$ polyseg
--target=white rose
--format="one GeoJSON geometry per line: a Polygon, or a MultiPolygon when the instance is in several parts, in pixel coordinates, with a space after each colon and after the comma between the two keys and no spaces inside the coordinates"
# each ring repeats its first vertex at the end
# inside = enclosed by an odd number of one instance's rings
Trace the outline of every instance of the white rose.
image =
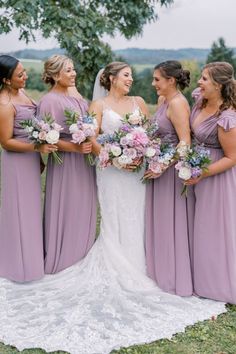
{"type": "Polygon", "coordinates": [[[35,131],[32,133],[32,135],[36,140],[38,138],[39,134],[39,132],[35,131]]]}
{"type": "Polygon", "coordinates": [[[133,163],[132,162],[132,158],[129,158],[131,157],[124,155],[122,155],[118,157],[118,163],[123,166],[129,164],[133,163]]]}
{"type": "Polygon", "coordinates": [[[142,119],[139,113],[137,112],[135,112],[129,116],[128,121],[129,123],[134,125],[139,124],[141,123],[142,119]]]}
{"type": "Polygon", "coordinates": [[[46,140],[48,144],[56,144],[58,142],[59,138],[60,135],[58,131],[54,130],[52,130],[48,132],[46,136],[46,137],[45,141],[46,140]]]}
{"type": "Polygon", "coordinates": [[[181,167],[179,170],[178,175],[181,179],[186,180],[190,179],[191,177],[191,172],[190,168],[186,167],[181,167]]]}
{"type": "Polygon", "coordinates": [[[118,146],[112,146],[111,149],[111,153],[115,156],[117,157],[120,156],[121,152],[121,148],[118,146]]]}
{"type": "Polygon", "coordinates": [[[75,123],[71,125],[70,124],[69,130],[71,134],[77,133],[79,129],[77,124],[75,123]]]}
{"type": "Polygon", "coordinates": [[[116,168],[121,169],[122,169],[122,165],[118,162],[118,158],[117,157],[112,159],[112,163],[116,168]]]}
{"type": "Polygon", "coordinates": [[[147,157],[153,157],[155,155],[156,151],[154,148],[150,147],[148,147],[145,154],[147,157]]]}

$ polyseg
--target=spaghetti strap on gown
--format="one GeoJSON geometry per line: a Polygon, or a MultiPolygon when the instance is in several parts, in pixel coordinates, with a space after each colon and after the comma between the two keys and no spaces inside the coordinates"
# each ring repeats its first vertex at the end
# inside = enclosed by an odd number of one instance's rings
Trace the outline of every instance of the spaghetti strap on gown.
{"type": "MultiPolygon", "coordinates": [[[[113,349],[134,344],[149,342],[162,338],[169,338],[175,333],[183,330],[188,325],[225,311],[224,304],[219,302],[199,299],[195,297],[183,298],[162,292],[151,279],[146,276],[145,269],[144,234],[145,186],[140,182],[143,172],[133,173],[117,169],[111,166],[103,170],[97,170],[97,182],[102,221],[101,222],[100,235],[84,260],[77,264],[55,275],[47,275],[42,281],[32,285],[18,287],[13,284],[6,282],[0,284],[4,291],[0,305],[0,314],[1,320],[4,324],[0,331],[0,338],[6,343],[14,344],[20,349],[32,347],[40,347],[50,351],[62,349],[72,354],[109,354],[113,349]]],[[[118,114],[110,109],[105,109],[102,118],[102,128],[105,133],[111,133],[121,125],[121,118],[118,114]]]]}
{"type": "MultiPolygon", "coordinates": [[[[1,157],[1,198],[0,221],[0,276],[18,282],[26,282],[42,278],[44,274],[43,249],[42,214],[41,211],[41,192],[40,169],[40,155],[36,152],[24,152],[24,153],[2,150],[1,157]]],[[[13,137],[19,140],[29,142],[27,138],[27,134],[21,126],[20,121],[28,119],[32,119],[36,112],[36,104],[14,105],[16,113],[14,123],[13,137]]]]}

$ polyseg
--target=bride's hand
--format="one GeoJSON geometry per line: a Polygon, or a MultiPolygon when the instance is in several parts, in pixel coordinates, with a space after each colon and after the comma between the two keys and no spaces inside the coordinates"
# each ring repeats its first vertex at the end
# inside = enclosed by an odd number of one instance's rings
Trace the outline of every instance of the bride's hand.
{"type": "Polygon", "coordinates": [[[147,170],[145,173],[143,178],[146,179],[153,179],[157,178],[161,176],[163,172],[159,173],[155,173],[150,170],[147,170]]]}
{"type": "Polygon", "coordinates": [[[138,158],[134,159],[132,164],[128,164],[123,168],[129,171],[133,171],[139,166],[142,164],[143,160],[142,158],[138,158]]]}

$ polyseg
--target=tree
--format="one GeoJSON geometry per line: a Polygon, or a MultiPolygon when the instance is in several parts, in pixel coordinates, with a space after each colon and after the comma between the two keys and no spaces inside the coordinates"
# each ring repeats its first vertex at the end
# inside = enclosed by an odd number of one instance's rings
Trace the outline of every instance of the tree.
{"type": "Polygon", "coordinates": [[[90,90],[97,70],[113,59],[113,55],[110,47],[101,41],[103,34],[114,36],[117,30],[128,39],[135,35],[141,34],[143,25],[154,20],[158,17],[155,11],[155,4],[158,3],[162,6],[170,4],[174,0],[62,0],[0,0],[0,11],[2,8],[0,22],[0,34],[9,32],[16,26],[20,31],[20,39],[25,40],[27,43],[34,38],[34,30],[40,30],[45,38],[53,36],[57,39],[61,48],[64,48],[77,65],[79,72],[79,80],[82,91],[86,96],[90,90]]]}
{"type": "Polygon", "coordinates": [[[233,49],[229,48],[226,46],[224,38],[220,37],[217,41],[213,42],[210,53],[209,54],[207,58],[207,63],[212,62],[221,61],[225,61],[233,65],[233,66],[236,71],[236,60],[234,56],[234,52],[233,49]]]}

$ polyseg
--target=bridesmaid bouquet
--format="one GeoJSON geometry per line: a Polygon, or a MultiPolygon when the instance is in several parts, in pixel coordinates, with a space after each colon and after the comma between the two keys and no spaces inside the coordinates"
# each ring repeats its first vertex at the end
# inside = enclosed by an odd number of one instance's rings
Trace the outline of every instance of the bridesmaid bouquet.
{"type": "MultiPolygon", "coordinates": [[[[179,160],[175,167],[178,172],[178,177],[185,181],[191,178],[197,178],[201,176],[204,171],[207,171],[207,167],[211,162],[210,155],[210,151],[201,145],[194,145],[191,147],[182,142],[182,144],[180,143],[178,149],[177,147],[177,152],[179,156],[179,160]]],[[[184,186],[181,195],[187,196],[187,186],[184,186]]]]}
{"type": "MultiPolygon", "coordinates": [[[[98,127],[96,117],[96,115],[87,113],[84,115],[80,115],[80,113],[72,110],[66,109],[64,112],[65,117],[68,118],[64,121],[69,128],[69,132],[71,133],[72,137],[71,143],[72,142],[76,144],[81,144],[81,143],[86,141],[87,139],[88,138],[96,135],[96,131],[98,127]]],[[[86,159],[90,165],[94,165],[94,159],[92,154],[87,154],[85,157],[86,159]]]]}
{"type": "MultiPolygon", "coordinates": [[[[45,114],[41,119],[33,118],[33,119],[21,121],[20,124],[25,130],[28,134],[29,141],[32,141],[35,146],[36,147],[42,144],[57,144],[59,140],[60,136],[60,131],[64,129],[59,124],[58,125],[50,114],[45,114]]],[[[63,160],[58,152],[51,152],[55,163],[62,164],[63,160]]]]}
{"type": "Polygon", "coordinates": [[[163,172],[171,163],[175,161],[176,154],[176,150],[173,144],[167,142],[163,143],[160,139],[156,139],[156,140],[152,142],[150,147],[147,149],[146,154],[146,166],[147,170],[151,170],[153,172],[158,174],[163,172]]]}

